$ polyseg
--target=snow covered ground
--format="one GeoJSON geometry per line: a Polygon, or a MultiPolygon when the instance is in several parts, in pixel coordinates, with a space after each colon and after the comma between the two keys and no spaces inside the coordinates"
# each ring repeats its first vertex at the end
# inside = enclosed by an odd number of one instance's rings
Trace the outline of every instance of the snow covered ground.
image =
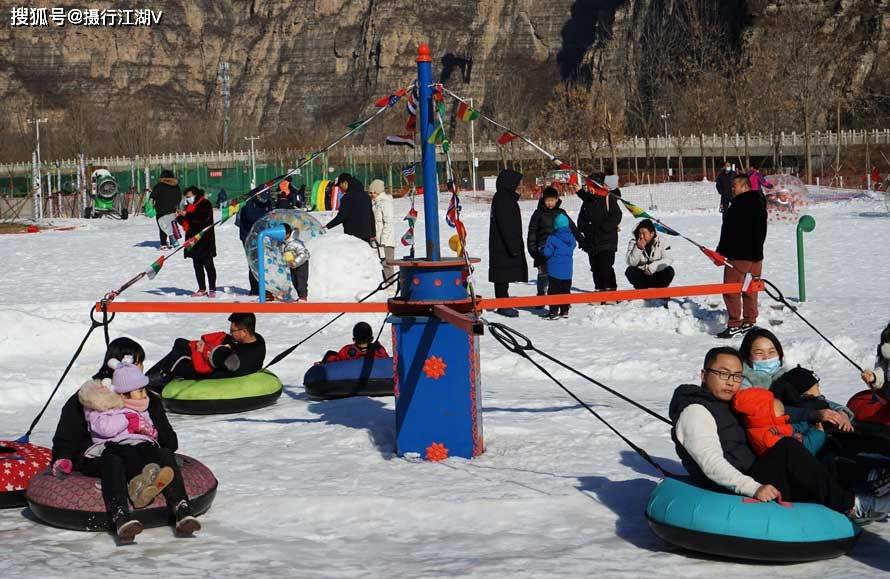
{"type": "MultiPolygon", "coordinates": [[[[441,463],[414,462],[394,455],[394,400],[358,398],[324,402],[308,401],[300,384],[304,372],[325,350],[346,343],[358,315],[347,315],[274,367],[285,383],[285,394],[275,406],[245,414],[198,417],[170,415],[184,451],[211,466],[221,485],[196,539],[173,539],[171,528],[147,529],[133,546],[118,549],[110,535],[59,530],[37,523],[19,509],[0,511],[0,577],[85,577],[124,573],[134,576],[215,577],[549,577],[638,577],[779,575],[786,577],[859,577],[890,571],[890,523],[872,524],[850,556],[826,562],[767,568],[711,559],[673,550],[651,534],[643,513],[648,494],[658,481],[655,471],[527,362],[506,353],[489,335],[482,338],[483,410],[486,453],[474,460],[449,459],[441,463]]],[[[146,267],[158,254],[154,222],[140,216],[124,222],[107,220],[77,222],[78,230],[0,236],[0,439],[22,435],[54,385],[87,328],[90,304],[146,267]]],[[[512,324],[538,346],[665,415],[675,385],[694,381],[705,350],[719,342],[711,336],[726,323],[719,296],[672,301],[665,310],[628,302],[614,306],[575,306],[569,320],[549,322],[524,311],[512,324]]],[[[806,236],[808,300],[800,310],[855,360],[870,366],[879,333],[890,317],[886,252],[890,222],[881,201],[857,201],[811,206],[817,229],[806,236]]],[[[790,312],[772,309],[766,296],[761,297],[762,320],[775,319],[790,364],[814,366],[830,399],[845,401],[862,386],[854,369],[790,312]]],[[[567,372],[555,372],[573,390],[669,469],[680,470],[666,426],[567,372]]],[[[226,327],[225,316],[119,314],[111,326],[112,337],[128,335],[143,343],[151,363],[164,354],[172,339],[226,327]]],[[[794,226],[779,224],[770,227],[764,275],[791,296],[797,296],[794,226]]],[[[154,280],[139,281],[120,300],[187,299],[195,284],[190,263],[177,255],[154,280]]],[[[49,447],[61,404],[100,364],[104,344],[96,332],[31,438],[49,447]]],[[[219,284],[231,299],[242,299],[247,287],[246,267],[235,227],[228,224],[217,230],[219,284]]],[[[349,287],[346,296],[372,290],[376,282],[330,258],[311,262],[310,295],[321,300],[330,288],[349,287]]],[[[720,215],[715,212],[674,208],[656,198],[658,216],[673,227],[713,248],[719,235],[720,215]]],[[[267,340],[270,356],[303,338],[331,316],[262,316],[257,327],[267,340]]],[[[494,294],[487,277],[488,206],[470,199],[463,204],[471,253],[484,259],[476,275],[480,292],[494,294]]],[[[722,274],[688,242],[672,240],[678,284],[719,282],[722,274]]],[[[585,254],[575,256],[575,288],[593,289],[585,254]]],[[[625,212],[618,259],[621,263],[634,220],[625,212]]],[[[714,195],[711,183],[688,185],[690,196],[714,195]]],[[[626,195],[648,208],[648,190],[627,188],[626,195]]],[[[511,289],[514,295],[535,293],[533,283],[511,289]]],[[[575,217],[580,203],[568,197],[563,205],[575,217]]],[[[452,230],[441,224],[443,253],[452,230]]],[[[522,202],[525,224],[536,203],[522,202]]],[[[405,214],[407,199],[396,201],[397,216],[405,214]]],[[[679,195],[675,184],[654,191],[679,195]]],[[[384,316],[363,316],[378,328],[384,316]]],[[[417,231],[422,247],[422,209],[417,231]]],[[[628,287],[619,267],[619,287],[628,287]]]]}

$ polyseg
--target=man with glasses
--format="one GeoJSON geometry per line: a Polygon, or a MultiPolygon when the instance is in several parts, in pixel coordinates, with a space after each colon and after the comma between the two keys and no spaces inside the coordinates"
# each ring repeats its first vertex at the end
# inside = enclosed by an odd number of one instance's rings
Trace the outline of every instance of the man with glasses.
{"type": "Polygon", "coordinates": [[[758,458],[748,444],[744,427],[731,409],[730,403],[740,388],[743,376],[742,360],[738,351],[730,346],[708,350],[700,373],[701,385],[681,385],[675,390],[668,412],[674,425],[671,433],[679,458],[697,485],[714,490],[726,490],[765,502],[776,500],[812,502],[822,504],[862,522],[883,517],[890,509],[890,497],[877,498],[872,495],[857,495],[840,484],[833,474],[798,441],[790,437],[784,438],[758,458]]]}
{"type": "Polygon", "coordinates": [[[170,352],[166,355],[146,373],[149,378],[149,388],[159,393],[174,377],[188,379],[219,378],[241,376],[257,372],[262,369],[265,356],[265,343],[263,337],[255,332],[256,318],[253,313],[232,313],[228,319],[230,325],[228,334],[221,332],[206,334],[199,340],[176,339],[170,352]]]}

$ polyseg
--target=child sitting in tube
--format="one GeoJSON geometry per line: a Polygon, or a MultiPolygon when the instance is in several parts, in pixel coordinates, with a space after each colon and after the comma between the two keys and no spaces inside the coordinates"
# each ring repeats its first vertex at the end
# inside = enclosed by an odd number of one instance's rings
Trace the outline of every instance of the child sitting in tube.
{"type": "Polygon", "coordinates": [[[363,321],[356,324],[353,329],[353,343],[345,345],[338,351],[329,350],[324,356],[320,363],[325,363],[350,360],[370,358],[385,358],[389,356],[384,346],[374,340],[372,328],[368,323],[363,321]]]}

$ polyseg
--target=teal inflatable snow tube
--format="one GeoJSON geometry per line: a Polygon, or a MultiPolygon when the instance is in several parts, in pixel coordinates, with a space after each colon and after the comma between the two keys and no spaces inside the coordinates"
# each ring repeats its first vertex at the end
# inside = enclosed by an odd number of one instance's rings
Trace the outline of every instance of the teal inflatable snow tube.
{"type": "Polygon", "coordinates": [[[654,533],[668,543],[691,550],[729,558],[782,562],[799,562],[826,559],[841,556],[853,548],[861,533],[861,528],[844,515],[821,505],[806,503],[764,503],[737,495],[716,492],[698,487],[683,479],[666,478],[652,491],[646,510],[646,516],[654,533]]]}

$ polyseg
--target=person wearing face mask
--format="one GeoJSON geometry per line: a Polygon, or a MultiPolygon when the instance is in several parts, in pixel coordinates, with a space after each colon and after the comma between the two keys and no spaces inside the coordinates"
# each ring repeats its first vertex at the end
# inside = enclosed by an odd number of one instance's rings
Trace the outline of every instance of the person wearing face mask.
{"type": "Polygon", "coordinates": [[[185,190],[186,208],[178,213],[178,221],[185,230],[185,239],[186,247],[183,257],[192,259],[195,275],[199,289],[190,296],[216,298],[216,272],[213,259],[216,255],[213,210],[212,204],[205,198],[203,190],[192,185],[185,190]],[[200,239],[193,241],[200,232],[200,239]],[[208,231],[202,231],[208,227],[208,231]]]}
{"type": "Polygon", "coordinates": [[[717,177],[716,182],[716,188],[720,197],[719,210],[723,214],[728,207],[732,199],[732,183],[735,173],[732,168],[732,163],[725,162],[723,169],[717,177]]]}
{"type": "Polygon", "coordinates": [[[669,406],[669,415],[673,423],[671,435],[677,453],[694,483],[704,488],[721,490],[767,502],[775,500],[814,502],[844,514],[859,523],[883,518],[890,509],[890,497],[878,497],[870,492],[856,493],[793,437],[783,437],[760,455],[753,453],[741,420],[732,410],[732,404],[739,390],[743,377],[743,361],[738,351],[730,347],[719,347],[707,351],[700,374],[700,385],[685,384],[676,388],[669,406]]]}
{"type": "MultiPolygon", "coordinates": [[[[784,351],[778,338],[769,330],[755,326],[745,336],[739,348],[743,361],[744,378],[742,384],[742,388],[755,387],[770,389],[789,370],[784,367],[784,351]]],[[[833,425],[842,431],[853,431],[848,413],[830,408],[805,408],[786,402],[786,410],[793,422],[807,421],[811,423],[825,422],[833,425]]]]}

